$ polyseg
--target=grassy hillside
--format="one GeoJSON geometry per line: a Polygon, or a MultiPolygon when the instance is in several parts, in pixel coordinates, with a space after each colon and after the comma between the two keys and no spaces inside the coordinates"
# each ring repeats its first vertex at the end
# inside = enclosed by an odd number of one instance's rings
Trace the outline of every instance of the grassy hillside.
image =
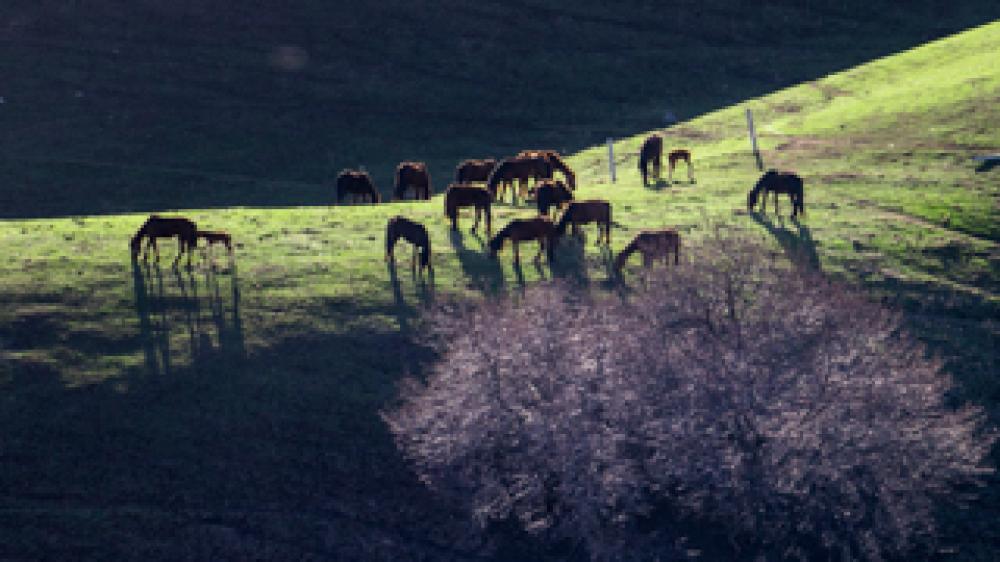
{"type": "MultiPolygon", "coordinates": [[[[486,294],[551,277],[568,277],[600,289],[607,286],[606,255],[591,244],[564,244],[555,265],[511,267],[509,248],[491,262],[465,216],[460,236],[449,234],[438,197],[429,202],[356,207],[235,207],[184,211],[202,227],[230,229],[238,243],[234,268],[217,254],[218,271],[199,262],[192,273],[169,270],[172,248],[165,244],[163,268],[132,268],[126,241],[146,215],[140,213],[0,221],[0,386],[0,459],[3,469],[0,551],[20,558],[241,558],[255,552],[268,559],[318,557],[461,558],[489,552],[417,483],[393,448],[377,412],[393,398],[396,381],[426,354],[408,342],[420,304],[439,294],[486,294]],[[399,269],[388,268],[382,259],[384,221],[399,212],[429,225],[435,251],[433,282],[410,276],[406,246],[398,251],[399,269]]],[[[759,233],[800,263],[854,283],[900,307],[912,329],[947,359],[965,398],[985,405],[1000,423],[1000,385],[997,380],[1000,189],[996,170],[977,171],[971,156],[1000,148],[998,122],[1000,22],[666,128],[667,146],[689,146],[695,155],[697,182],[642,188],[634,160],[642,134],[618,142],[619,181],[608,183],[605,147],[583,150],[569,160],[580,175],[580,197],[606,197],[615,205],[614,251],[641,227],[678,225],[693,242],[714,226],[759,233]],[[745,195],[757,175],[745,139],[744,107],[754,109],[767,165],[797,169],[806,180],[806,217],[798,221],[783,217],[745,213],[745,195]]],[[[978,507],[965,515],[943,514],[948,542],[961,560],[987,559],[1000,543],[995,526],[1000,484],[993,484],[978,507]]],[[[533,214],[531,208],[499,205],[494,221],[533,214]]],[[[159,178],[136,166],[120,184],[136,190],[135,178],[159,178]]],[[[262,162],[244,154],[249,176],[263,175],[262,162]]],[[[136,209],[173,200],[137,197],[136,209]]],[[[75,197],[79,209],[96,212],[92,198],[75,197]]]]}
{"type": "Polygon", "coordinates": [[[344,167],[365,166],[387,192],[395,165],[402,160],[426,160],[440,190],[460,158],[508,155],[531,145],[572,152],[590,145],[663,125],[668,113],[682,120],[850,66],[1000,17],[1000,6],[988,1],[953,3],[946,8],[931,0],[908,3],[906,11],[889,1],[794,0],[742,3],[719,0],[672,2],[668,8],[632,0],[623,2],[526,0],[469,3],[456,1],[310,2],[259,1],[250,3],[91,0],[87,2],[13,2],[0,18],[0,217],[19,218],[117,213],[174,208],[325,205],[331,201],[331,179],[344,167]]]}

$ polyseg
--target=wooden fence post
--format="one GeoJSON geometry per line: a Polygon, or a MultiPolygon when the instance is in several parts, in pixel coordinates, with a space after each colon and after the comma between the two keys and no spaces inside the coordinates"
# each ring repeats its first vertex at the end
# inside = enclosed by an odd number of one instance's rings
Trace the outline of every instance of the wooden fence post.
{"type": "Polygon", "coordinates": [[[753,120],[751,109],[747,108],[746,113],[747,124],[752,148],[758,170],[762,172],[764,169],[764,165],[759,151],[753,120]]]}
{"type": "Polygon", "coordinates": [[[609,163],[609,174],[611,183],[616,183],[616,177],[614,155],[614,140],[612,137],[608,137],[607,140],[609,163]]]}

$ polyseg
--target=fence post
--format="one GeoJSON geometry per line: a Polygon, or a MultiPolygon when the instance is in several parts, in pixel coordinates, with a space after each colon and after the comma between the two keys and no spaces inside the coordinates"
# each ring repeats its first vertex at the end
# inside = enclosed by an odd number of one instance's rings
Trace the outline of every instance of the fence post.
{"type": "Polygon", "coordinates": [[[764,169],[764,165],[758,147],[751,109],[747,108],[746,113],[747,124],[752,148],[758,170],[762,172],[764,169]]]}
{"type": "Polygon", "coordinates": [[[607,141],[609,162],[609,174],[611,183],[616,183],[616,177],[614,155],[614,139],[611,137],[607,137],[607,141]]]}

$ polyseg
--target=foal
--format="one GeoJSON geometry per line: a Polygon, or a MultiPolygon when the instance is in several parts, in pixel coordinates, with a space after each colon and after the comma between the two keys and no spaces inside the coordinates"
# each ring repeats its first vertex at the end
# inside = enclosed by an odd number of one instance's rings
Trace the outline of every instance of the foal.
{"type": "Polygon", "coordinates": [[[196,239],[202,239],[206,241],[206,253],[211,251],[211,245],[219,244],[223,245],[226,249],[231,261],[233,256],[233,251],[231,237],[229,233],[222,231],[208,231],[196,230],[196,239]]]}
{"type": "Polygon", "coordinates": [[[655,259],[662,258],[665,264],[669,261],[669,253],[674,252],[674,265],[679,264],[680,234],[674,229],[663,229],[659,230],[643,230],[624,248],[615,261],[615,270],[620,275],[625,264],[631,255],[637,251],[641,253],[644,267],[650,267],[655,259]]]}
{"type": "Polygon", "coordinates": [[[142,247],[142,240],[147,239],[148,243],[143,254],[143,261],[147,262],[149,246],[153,247],[157,262],[159,261],[159,253],[156,239],[178,237],[179,251],[172,265],[175,268],[183,253],[188,253],[188,267],[191,268],[191,254],[197,242],[196,234],[197,230],[195,223],[188,219],[180,217],[162,217],[158,215],[151,215],[132,238],[130,243],[133,260],[137,259],[142,247]]]}
{"type": "Polygon", "coordinates": [[[551,264],[554,260],[554,225],[548,217],[537,217],[528,219],[514,219],[503,228],[488,244],[490,258],[495,259],[505,240],[510,239],[514,249],[514,264],[520,265],[518,242],[536,239],[539,243],[539,251],[535,258],[536,261],[540,259],[543,251],[547,251],[548,258],[551,264]]]}
{"type": "Polygon", "coordinates": [[[419,249],[420,273],[426,267],[429,273],[432,269],[430,262],[431,252],[431,246],[427,229],[421,224],[410,220],[402,216],[395,216],[388,221],[386,229],[386,250],[385,261],[394,260],[394,246],[400,237],[413,244],[413,257],[411,261],[411,269],[416,269],[417,254],[419,249]]]}
{"type": "Polygon", "coordinates": [[[668,155],[668,181],[673,184],[672,175],[677,162],[681,161],[685,162],[687,166],[688,178],[691,183],[694,183],[693,169],[691,159],[691,154],[689,150],[685,149],[674,149],[668,155]]]}
{"type": "Polygon", "coordinates": [[[602,233],[606,244],[610,246],[611,240],[610,232],[611,228],[611,204],[604,200],[588,200],[584,201],[571,201],[555,227],[555,236],[560,237],[564,235],[568,225],[572,224],[574,233],[579,235],[579,225],[594,222],[598,224],[598,235],[597,244],[601,243],[602,233]]]}
{"type": "Polygon", "coordinates": [[[452,230],[458,230],[458,210],[463,207],[475,207],[475,222],[471,230],[476,231],[480,221],[480,214],[485,212],[487,234],[491,234],[491,206],[492,196],[486,188],[464,184],[451,184],[446,191],[444,199],[445,205],[445,215],[451,220],[452,230]]]}

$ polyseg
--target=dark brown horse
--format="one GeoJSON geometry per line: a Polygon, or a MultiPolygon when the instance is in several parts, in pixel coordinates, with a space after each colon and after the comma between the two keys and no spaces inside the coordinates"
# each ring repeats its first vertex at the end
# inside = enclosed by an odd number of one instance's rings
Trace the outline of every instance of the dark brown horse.
{"type": "Polygon", "coordinates": [[[567,187],[571,190],[576,190],[575,174],[557,151],[553,150],[525,150],[517,155],[518,158],[529,157],[535,157],[540,156],[547,160],[554,170],[558,170],[564,175],[567,187]]]}
{"type": "Polygon", "coordinates": [[[550,208],[554,207],[558,209],[563,206],[563,204],[573,200],[573,194],[561,180],[543,180],[536,185],[536,202],[539,214],[548,216],[550,208]]]}
{"type": "Polygon", "coordinates": [[[657,179],[660,176],[663,147],[663,137],[654,133],[646,138],[641,147],[639,157],[639,168],[641,172],[644,186],[648,184],[648,170],[649,164],[652,164],[654,175],[657,179]]]}
{"type": "Polygon", "coordinates": [[[429,272],[432,268],[430,263],[431,253],[431,245],[427,229],[421,224],[408,219],[402,216],[396,216],[388,220],[386,231],[386,251],[385,260],[394,260],[394,246],[400,237],[413,244],[413,257],[411,261],[411,270],[416,268],[418,249],[421,273],[426,266],[429,272]]]}
{"type": "Polygon", "coordinates": [[[693,170],[690,151],[686,149],[674,149],[668,155],[668,181],[673,184],[672,175],[677,163],[681,161],[685,162],[687,166],[688,178],[691,183],[694,183],[693,170]]]}
{"type": "Polygon", "coordinates": [[[492,221],[491,212],[491,205],[492,197],[489,191],[483,187],[464,184],[451,184],[446,191],[444,200],[445,214],[451,221],[453,230],[459,230],[457,221],[459,209],[465,207],[475,207],[475,222],[471,230],[475,233],[480,221],[480,214],[485,212],[487,234],[492,233],[491,226],[492,221]]]}
{"type": "Polygon", "coordinates": [[[197,243],[196,233],[197,229],[195,223],[188,219],[180,217],[162,217],[158,215],[150,215],[131,240],[130,244],[133,261],[137,259],[142,247],[142,240],[149,240],[143,255],[143,261],[147,261],[149,246],[153,247],[157,262],[159,261],[159,253],[156,239],[177,237],[179,246],[178,253],[173,263],[175,268],[183,253],[188,253],[188,267],[191,267],[191,254],[197,243]]]}
{"type": "Polygon", "coordinates": [[[550,263],[554,262],[554,225],[548,217],[536,217],[528,219],[514,219],[503,228],[489,243],[489,256],[495,259],[498,251],[502,249],[505,240],[510,240],[514,249],[514,263],[519,265],[519,242],[533,240],[537,240],[539,244],[539,251],[534,260],[540,259],[543,251],[547,251],[550,263]]]}
{"type": "Polygon", "coordinates": [[[641,253],[644,267],[650,267],[655,259],[662,258],[665,264],[669,262],[669,253],[673,252],[675,265],[679,264],[680,234],[675,229],[661,229],[659,230],[645,230],[638,233],[630,243],[624,248],[615,260],[615,270],[620,274],[625,264],[631,255],[637,251],[641,253]]]}
{"type": "Polygon", "coordinates": [[[490,174],[496,166],[498,162],[494,159],[490,159],[476,160],[472,159],[466,160],[459,164],[456,169],[455,178],[455,183],[464,183],[481,182],[485,183],[488,179],[490,174]]]}
{"type": "Polygon", "coordinates": [[[344,170],[338,176],[336,181],[337,201],[340,205],[346,196],[350,195],[352,198],[352,202],[356,202],[360,198],[362,201],[367,200],[373,203],[381,203],[381,196],[375,187],[371,178],[366,172],[353,170],[344,170]]]}
{"type": "Polygon", "coordinates": [[[804,193],[803,180],[793,172],[780,172],[772,169],[767,171],[758,181],[748,195],[747,206],[748,211],[753,211],[758,199],[761,198],[761,213],[766,212],[766,200],[768,193],[774,193],[774,203],[775,213],[779,215],[778,206],[778,194],[787,193],[793,207],[792,217],[795,218],[800,213],[804,213],[804,193]]]}
{"type": "Polygon", "coordinates": [[[415,199],[430,199],[432,192],[430,177],[426,164],[422,162],[403,162],[398,165],[396,170],[394,186],[394,198],[401,200],[405,198],[407,190],[413,189],[415,199]]]}
{"type": "Polygon", "coordinates": [[[559,237],[564,236],[568,225],[572,225],[574,234],[579,235],[579,225],[594,222],[598,227],[598,235],[597,244],[601,243],[602,234],[606,244],[611,245],[611,225],[612,221],[611,204],[604,200],[587,200],[570,202],[555,228],[555,236],[559,237]]]}
{"type": "MultiPolygon", "coordinates": [[[[487,188],[495,199],[503,197],[503,192],[497,192],[501,186],[505,190],[507,186],[512,186],[513,182],[517,180],[523,198],[526,189],[528,180],[532,178],[538,179],[552,179],[552,167],[547,158],[540,156],[532,156],[520,158],[508,158],[499,163],[491,173],[487,181],[487,188]]],[[[512,190],[512,203],[516,203],[517,194],[512,190]]]]}

